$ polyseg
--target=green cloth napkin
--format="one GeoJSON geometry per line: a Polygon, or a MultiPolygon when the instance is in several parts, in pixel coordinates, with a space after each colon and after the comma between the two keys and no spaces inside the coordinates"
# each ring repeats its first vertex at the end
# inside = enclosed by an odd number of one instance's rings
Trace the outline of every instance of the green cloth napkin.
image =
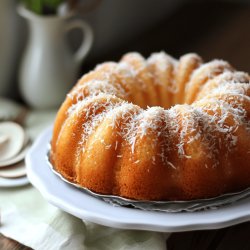
{"type": "Polygon", "coordinates": [[[83,221],[47,203],[36,189],[29,185],[29,186],[18,188],[1,189],[0,194],[1,223],[0,232],[6,236],[14,239],[27,246],[37,249],[59,249],[64,250],[69,249],[80,250],[84,249],[89,250],[99,249],[103,250],[120,249],[141,249],[158,250],[166,249],[166,242],[167,234],[147,231],[125,230],[116,229],[99,225],[89,222],[83,221]]]}

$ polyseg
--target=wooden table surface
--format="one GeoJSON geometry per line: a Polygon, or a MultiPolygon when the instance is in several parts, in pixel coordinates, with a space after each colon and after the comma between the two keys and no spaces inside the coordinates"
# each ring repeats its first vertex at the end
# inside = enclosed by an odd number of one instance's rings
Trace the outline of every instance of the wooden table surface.
{"type": "MultiPolygon", "coordinates": [[[[144,34],[139,35],[137,39],[132,41],[126,45],[110,54],[111,53],[102,56],[84,66],[84,71],[91,69],[99,62],[110,60],[117,60],[125,53],[129,51],[140,51],[144,56],[148,56],[151,52],[164,50],[168,53],[176,57],[188,52],[195,52],[199,54],[206,60],[217,58],[228,60],[236,69],[250,72],[250,5],[244,4],[239,1],[193,1],[186,4],[160,23],[153,29],[144,34]]],[[[246,222],[235,226],[217,230],[207,230],[176,233],[171,234],[167,242],[168,250],[211,250],[250,249],[250,222],[246,222]]],[[[0,235],[0,249],[13,250],[30,249],[12,240],[0,235]]]]}

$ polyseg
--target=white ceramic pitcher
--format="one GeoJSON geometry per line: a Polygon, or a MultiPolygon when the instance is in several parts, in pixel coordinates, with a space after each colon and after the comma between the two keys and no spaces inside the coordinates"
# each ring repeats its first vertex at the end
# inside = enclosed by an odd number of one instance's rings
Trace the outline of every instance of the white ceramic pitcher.
{"type": "Polygon", "coordinates": [[[92,30],[88,24],[82,20],[78,19],[73,20],[69,18],[73,16],[70,14],[63,16],[40,16],[33,13],[28,10],[23,6],[19,4],[18,9],[18,13],[28,21],[29,27],[29,36],[28,43],[21,62],[19,74],[19,83],[21,93],[24,99],[31,107],[40,109],[57,108],[61,103],[70,89],[76,82],[80,65],[88,53],[92,45],[93,39],[93,35],[92,30]],[[66,38],[66,34],[71,30],[77,28],[82,30],[83,34],[83,42],[75,53],[71,50],[66,38]]]}

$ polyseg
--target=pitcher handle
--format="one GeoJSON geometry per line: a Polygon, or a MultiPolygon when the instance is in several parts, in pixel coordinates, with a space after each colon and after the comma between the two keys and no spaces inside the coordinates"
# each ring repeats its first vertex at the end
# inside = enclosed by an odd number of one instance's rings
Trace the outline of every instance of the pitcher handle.
{"type": "Polygon", "coordinates": [[[93,33],[92,29],[89,24],[88,25],[85,21],[81,20],[77,19],[79,20],[72,20],[68,22],[66,28],[66,32],[68,32],[71,30],[76,29],[80,29],[83,33],[83,37],[81,45],[79,47],[75,53],[74,57],[77,63],[80,64],[87,55],[89,52],[93,44],[93,33]]]}

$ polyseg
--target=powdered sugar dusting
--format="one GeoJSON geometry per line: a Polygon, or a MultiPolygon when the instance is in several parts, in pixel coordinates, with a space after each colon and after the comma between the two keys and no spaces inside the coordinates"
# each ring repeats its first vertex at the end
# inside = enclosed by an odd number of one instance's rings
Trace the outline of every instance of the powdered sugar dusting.
{"type": "MultiPolygon", "coordinates": [[[[96,129],[106,120],[107,126],[113,130],[113,136],[118,136],[130,146],[132,155],[136,152],[138,140],[152,134],[152,146],[159,149],[156,154],[152,156],[152,165],[160,161],[173,169],[178,169],[180,162],[192,160],[193,155],[188,150],[188,146],[196,143],[203,146],[202,150],[207,150],[206,157],[212,160],[214,168],[220,164],[220,149],[226,149],[225,157],[229,157],[230,153],[236,149],[239,141],[238,132],[239,128],[244,127],[250,136],[250,125],[249,116],[246,103],[250,104],[249,96],[250,92],[250,78],[248,74],[241,72],[233,72],[229,64],[220,60],[216,60],[201,66],[193,72],[189,84],[190,88],[195,80],[203,81],[202,88],[207,80],[212,78],[215,82],[212,89],[199,100],[190,105],[183,104],[175,106],[167,110],[160,107],[149,107],[145,110],[131,103],[125,101],[127,95],[132,93],[128,93],[141,80],[140,73],[147,73],[147,65],[157,65],[159,71],[166,72],[169,66],[173,67],[173,76],[172,83],[168,87],[167,91],[175,93],[176,84],[173,79],[175,75],[179,73],[176,60],[162,52],[153,54],[147,61],[135,54],[129,54],[131,60],[139,60],[138,67],[130,64],[128,60],[123,60],[117,64],[111,64],[109,71],[103,73],[103,79],[93,79],[80,84],[69,94],[68,98],[76,98],[76,102],[68,109],[67,117],[76,117],[84,111],[84,119],[82,127],[82,139],[79,143],[79,147],[83,152],[87,141],[92,134],[95,140],[100,140],[95,135],[96,129]],[[117,82],[118,77],[128,87],[127,89],[117,82]],[[171,155],[174,151],[177,156],[176,162],[172,160],[171,155]]],[[[121,146],[117,140],[111,145],[100,139],[106,150],[111,150],[112,146],[116,151],[121,146]]],[[[105,69],[106,65],[99,65],[96,70],[105,69]]],[[[208,168],[212,166],[205,162],[204,166],[208,168]]],[[[141,160],[136,160],[134,164],[139,165],[141,160]]],[[[116,158],[123,157],[119,153],[116,158]]]]}
{"type": "Polygon", "coordinates": [[[147,64],[152,65],[157,65],[157,67],[161,70],[159,71],[165,72],[169,69],[167,68],[172,64],[176,65],[177,63],[176,59],[166,54],[166,53],[162,51],[163,52],[156,53],[152,53],[150,57],[147,60],[147,64]]]}
{"type": "Polygon", "coordinates": [[[191,76],[190,80],[186,86],[185,92],[188,94],[189,91],[195,91],[197,95],[203,86],[205,82],[223,73],[233,71],[232,67],[226,62],[222,60],[214,60],[212,61],[204,64],[199,67],[195,70],[193,72],[191,76]],[[197,88],[194,88],[195,84],[198,88],[197,92],[197,88]],[[198,82],[199,86],[197,84],[198,82]]]}
{"type": "Polygon", "coordinates": [[[158,124],[161,119],[159,115],[158,117],[159,112],[163,111],[163,109],[159,107],[154,107],[152,108],[148,108],[146,111],[142,112],[135,116],[133,120],[128,124],[127,123],[126,133],[124,134],[124,138],[128,141],[132,148],[132,153],[134,152],[134,148],[135,144],[137,138],[141,138],[147,134],[149,130],[153,130],[155,131],[159,128],[159,124],[158,124]]]}
{"type": "Polygon", "coordinates": [[[168,55],[164,52],[159,52],[161,53],[154,53],[147,59],[146,63],[149,67],[152,66],[157,67],[157,72],[156,79],[155,83],[164,87],[165,87],[166,91],[170,92],[171,93],[175,93],[178,91],[176,82],[175,81],[175,77],[173,77],[177,72],[178,64],[177,60],[172,57],[168,55]],[[165,75],[167,71],[171,71],[169,82],[162,82],[160,79],[160,74],[165,75]]]}
{"type": "Polygon", "coordinates": [[[119,74],[121,74],[126,78],[135,78],[137,76],[138,72],[139,71],[137,71],[127,62],[121,61],[123,62],[118,63],[116,68],[116,72],[119,74]]]}
{"type": "Polygon", "coordinates": [[[238,98],[229,98],[226,102],[226,100],[216,98],[212,98],[207,101],[206,102],[202,100],[193,104],[195,114],[201,117],[201,121],[203,124],[203,130],[202,132],[203,136],[208,137],[211,144],[211,149],[214,153],[217,149],[219,155],[219,151],[222,147],[226,147],[226,155],[223,157],[227,157],[230,152],[235,149],[238,139],[237,135],[237,131],[240,126],[246,126],[246,130],[250,133],[250,122],[247,118],[247,113],[242,104],[244,100],[238,101],[242,98],[245,99],[249,99],[249,97],[237,95],[238,98]]]}
{"type": "Polygon", "coordinates": [[[89,96],[95,96],[101,93],[105,93],[118,96],[119,97],[124,98],[126,97],[126,93],[124,89],[123,89],[121,85],[112,83],[106,80],[90,80],[92,81],[88,81],[83,84],[79,85],[69,94],[68,93],[69,98],[73,99],[73,96],[76,96],[76,100],[79,101],[89,96]]]}

